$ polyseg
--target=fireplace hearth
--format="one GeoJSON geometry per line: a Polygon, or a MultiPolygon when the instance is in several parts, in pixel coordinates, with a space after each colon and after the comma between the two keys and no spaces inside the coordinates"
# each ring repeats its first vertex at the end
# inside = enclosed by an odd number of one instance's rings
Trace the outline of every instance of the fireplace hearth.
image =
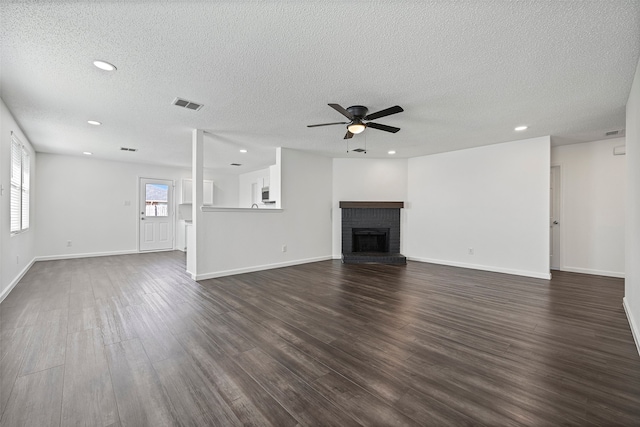
{"type": "Polygon", "coordinates": [[[400,210],[403,206],[403,202],[340,202],[342,213],[342,259],[344,263],[373,263],[396,264],[406,264],[406,258],[400,252],[400,210]]]}

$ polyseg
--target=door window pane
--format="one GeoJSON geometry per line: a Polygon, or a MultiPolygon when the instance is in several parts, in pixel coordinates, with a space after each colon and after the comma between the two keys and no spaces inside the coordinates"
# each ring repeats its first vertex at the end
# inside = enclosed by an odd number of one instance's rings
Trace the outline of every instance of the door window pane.
{"type": "Polygon", "coordinates": [[[168,185],[160,184],[146,184],[145,192],[146,194],[146,216],[163,217],[168,216],[168,195],[169,189],[168,185]]]}

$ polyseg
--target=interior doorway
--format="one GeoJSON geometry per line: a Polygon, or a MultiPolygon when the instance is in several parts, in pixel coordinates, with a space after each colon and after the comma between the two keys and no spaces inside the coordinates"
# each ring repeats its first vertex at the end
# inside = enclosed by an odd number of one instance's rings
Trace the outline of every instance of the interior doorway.
{"type": "Polygon", "coordinates": [[[551,166],[550,185],[550,270],[561,270],[561,220],[561,171],[560,166],[551,166]]]}
{"type": "Polygon", "coordinates": [[[173,198],[174,182],[170,180],[140,178],[139,189],[139,251],[154,251],[169,250],[173,249],[173,242],[174,234],[173,230],[174,218],[174,203],[173,198]]]}

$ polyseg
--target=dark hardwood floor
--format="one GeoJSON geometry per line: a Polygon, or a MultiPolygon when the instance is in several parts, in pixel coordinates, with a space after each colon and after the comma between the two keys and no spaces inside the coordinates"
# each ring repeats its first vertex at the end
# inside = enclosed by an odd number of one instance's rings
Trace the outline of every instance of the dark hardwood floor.
{"type": "Polygon", "coordinates": [[[47,426],[51,425],[128,426],[194,425],[219,426],[349,426],[353,425],[398,426],[483,425],[487,426],[640,425],[640,360],[622,306],[623,280],[559,272],[549,281],[412,262],[405,265],[349,265],[327,261],[194,283],[185,273],[184,253],[170,252],[36,263],[1,305],[1,371],[0,406],[2,426],[47,426]]]}

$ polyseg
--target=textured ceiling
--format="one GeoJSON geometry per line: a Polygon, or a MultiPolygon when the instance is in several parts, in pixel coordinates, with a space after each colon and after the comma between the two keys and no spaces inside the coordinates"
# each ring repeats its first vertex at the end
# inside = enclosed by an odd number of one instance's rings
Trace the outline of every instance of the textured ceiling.
{"type": "Polygon", "coordinates": [[[223,170],[231,161],[253,165],[273,163],[273,147],[282,146],[317,152],[334,157],[387,157],[387,151],[394,148],[397,157],[410,157],[550,134],[556,144],[601,139],[606,131],[624,128],[625,105],[640,52],[640,1],[260,1],[28,2],[4,2],[0,7],[1,54],[0,95],[38,151],[76,155],[89,150],[101,158],[183,166],[190,166],[191,129],[206,129],[206,166],[223,170]],[[376,120],[403,129],[395,135],[370,128],[350,141],[349,148],[367,147],[368,154],[348,153],[342,125],[307,129],[306,124],[344,121],[327,103],[368,106],[371,112],[400,104],[406,112],[376,120]],[[197,113],[171,105],[175,96],[205,104],[197,113]],[[91,64],[97,58],[116,64],[117,72],[103,72],[91,64]],[[514,132],[513,127],[523,124],[530,126],[526,132],[514,132]],[[137,153],[120,152],[122,146],[139,148],[137,153]],[[96,128],[85,123],[91,118],[104,124],[96,128]],[[238,148],[246,148],[250,152],[240,156],[238,148]]]}

